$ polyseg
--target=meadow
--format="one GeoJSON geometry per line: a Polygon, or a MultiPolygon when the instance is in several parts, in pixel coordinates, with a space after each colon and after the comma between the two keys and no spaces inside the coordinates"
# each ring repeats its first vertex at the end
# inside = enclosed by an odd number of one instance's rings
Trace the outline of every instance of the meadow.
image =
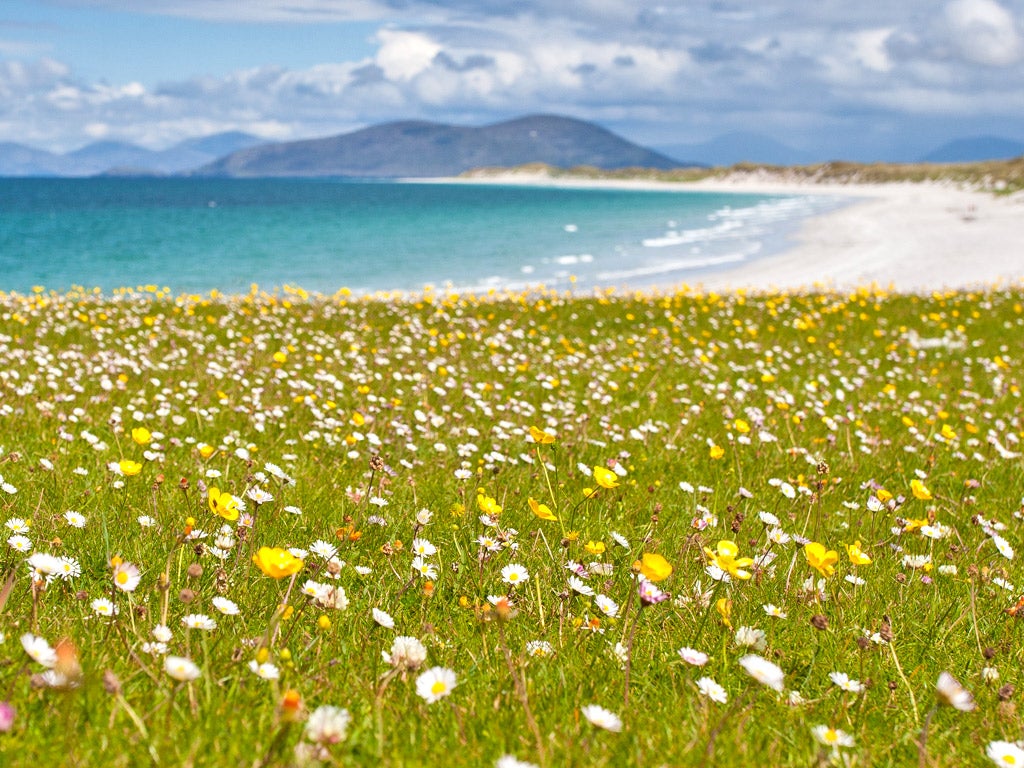
{"type": "Polygon", "coordinates": [[[872,288],[854,292],[594,294],[311,296],[296,288],[237,296],[177,296],[151,285],[106,295],[84,290],[0,295],[0,762],[4,765],[160,766],[381,765],[391,766],[1024,765],[1019,697],[1024,577],[1014,553],[1022,548],[1024,293],[1018,286],[914,296],[872,288]]]}

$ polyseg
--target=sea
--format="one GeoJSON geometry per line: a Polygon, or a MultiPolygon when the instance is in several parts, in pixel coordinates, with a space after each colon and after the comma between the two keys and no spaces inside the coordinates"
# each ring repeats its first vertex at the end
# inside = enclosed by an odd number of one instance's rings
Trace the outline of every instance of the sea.
{"type": "Polygon", "coordinates": [[[76,179],[0,178],[0,291],[27,292],[38,286],[59,291],[80,287],[105,291],[149,285],[169,288],[173,293],[248,292],[253,285],[269,292],[287,285],[329,295],[345,288],[355,294],[433,290],[476,292],[543,287],[581,291],[601,287],[640,289],[698,283],[703,276],[785,251],[803,220],[842,205],[842,199],[802,194],[773,195],[546,186],[313,179],[102,178],[76,179]]]}

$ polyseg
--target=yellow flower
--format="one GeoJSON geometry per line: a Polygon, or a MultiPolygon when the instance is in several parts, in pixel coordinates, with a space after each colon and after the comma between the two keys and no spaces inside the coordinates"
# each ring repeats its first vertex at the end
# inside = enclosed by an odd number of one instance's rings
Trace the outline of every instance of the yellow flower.
{"type": "Polygon", "coordinates": [[[252,560],[263,573],[275,579],[279,579],[294,575],[303,568],[303,561],[284,549],[263,546],[253,556],[252,560]]]}
{"type": "Polygon", "coordinates": [[[751,578],[751,574],[743,569],[753,564],[753,559],[748,557],[737,558],[738,546],[731,540],[722,540],[718,542],[715,552],[705,546],[704,551],[711,563],[734,578],[746,580],[751,578]]]}
{"type": "Polygon", "coordinates": [[[745,420],[737,418],[734,422],[734,427],[736,431],[742,434],[746,434],[751,431],[751,427],[745,420]]]}
{"type": "Polygon", "coordinates": [[[891,493],[883,488],[879,488],[875,493],[876,498],[881,502],[885,503],[892,499],[893,497],[891,493]]]}
{"type": "Polygon", "coordinates": [[[723,624],[730,629],[732,628],[731,620],[732,600],[723,597],[717,600],[715,606],[722,619],[723,624]]]}
{"type": "Polygon", "coordinates": [[[725,452],[721,446],[714,444],[709,448],[709,454],[711,459],[716,460],[720,459],[724,456],[725,452]]]}
{"type": "Polygon", "coordinates": [[[911,489],[913,494],[916,499],[926,501],[934,499],[931,493],[921,480],[915,478],[911,482],[911,489]]]}
{"type": "Polygon", "coordinates": [[[204,443],[200,443],[197,447],[202,458],[205,459],[209,458],[216,450],[214,447],[204,443]]]}
{"type": "Polygon", "coordinates": [[[139,474],[142,469],[142,464],[128,459],[120,461],[118,466],[122,474],[126,476],[133,476],[139,474]]]}
{"type": "Polygon", "coordinates": [[[150,431],[144,427],[138,427],[131,430],[131,438],[139,445],[144,445],[149,443],[152,438],[150,431]]]}
{"type": "Polygon", "coordinates": [[[667,578],[673,571],[673,567],[667,562],[663,556],[655,553],[644,553],[640,561],[635,561],[633,565],[634,570],[639,571],[648,581],[655,582],[660,582],[667,578]]]}
{"type": "Polygon", "coordinates": [[[555,521],[558,519],[553,513],[547,505],[539,502],[531,497],[532,498],[528,498],[528,504],[535,515],[542,520],[555,521]]]}
{"type": "Polygon", "coordinates": [[[872,560],[867,554],[862,551],[860,541],[859,540],[850,545],[846,545],[846,547],[850,561],[854,565],[866,565],[871,564],[872,560]]]}
{"type": "Polygon", "coordinates": [[[599,555],[604,553],[606,548],[603,542],[588,541],[585,547],[587,552],[593,555],[599,555]]]}
{"type": "Polygon", "coordinates": [[[482,512],[489,515],[496,516],[500,515],[502,511],[502,507],[497,503],[495,498],[487,496],[481,491],[479,491],[477,497],[478,506],[482,512]]]}
{"type": "Polygon", "coordinates": [[[958,437],[954,429],[948,424],[943,424],[943,426],[940,433],[943,438],[950,441],[954,440],[958,437]]]}
{"type": "Polygon", "coordinates": [[[539,444],[551,444],[555,442],[555,436],[535,426],[531,426],[529,429],[529,433],[534,441],[539,444]]]}
{"type": "Polygon", "coordinates": [[[209,507],[213,513],[220,516],[229,521],[234,521],[238,519],[239,515],[238,500],[232,495],[228,493],[221,493],[217,487],[210,487],[208,491],[208,501],[209,507]]]}
{"type": "Polygon", "coordinates": [[[833,550],[826,550],[825,546],[816,542],[810,542],[805,545],[804,550],[805,556],[809,565],[820,573],[823,577],[829,577],[835,574],[835,566],[838,561],[839,557],[838,553],[833,550]]]}
{"type": "Polygon", "coordinates": [[[595,466],[593,469],[593,476],[596,483],[601,487],[607,489],[613,489],[619,486],[618,478],[615,473],[605,467],[595,466]]]}

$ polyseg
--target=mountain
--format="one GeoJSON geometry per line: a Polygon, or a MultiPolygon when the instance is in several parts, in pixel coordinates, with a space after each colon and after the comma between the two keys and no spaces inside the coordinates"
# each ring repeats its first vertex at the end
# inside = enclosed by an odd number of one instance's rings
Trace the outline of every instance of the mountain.
{"type": "Polygon", "coordinates": [[[0,176],[48,176],[57,175],[61,162],[61,157],[46,151],[11,142],[0,142],[0,176]]]}
{"type": "Polygon", "coordinates": [[[792,147],[760,134],[743,132],[737,132],[722,135],[702,143],[663,145],[656,147],[659,151],[672,157],[689,158],[703,164],[715,166],[729,166],[742,162],[749,162],[773,165],[799,165],[812,163],[819,159],[808,153],[792,147]]]}
{"type": "Polygon", "coordinates": [[[258,146],[236,152],[197,170],[196,175],[255,177],[298,176],[381,177],[427,177],[452,176],[478,167],[512,167],[530,163],[543,163],[562,168],[586,165],[604,169],[639,167],[666,169],[678,167],[684,164],[634,144],[594,124],[571,118],[548,115],[535,115],[481,127],[455,126],[422,121],[392,122],[333,137],[258,146]]]}
{"type": "Polygon", "coordinates": [[[921,162],[946,163],[971,162],[977,161],[1009,159],[1024,156],[1024,142],[993,136],[980,136],[959,139],[948,142],[922,158],[921,162]]]}
{"type": "Polygon", "coordinates": [[[227,154],[265,142],[255,135],[234,131],[185,140],[165,150],[154,151],[132,144],[108,141],[96,142],[66,154],[57,154],[14,143],[0,143],[0,176],[58,176],[77,177],[101,174],[118,176],[157,175],[182,173],[211,162],[227,154]]]}

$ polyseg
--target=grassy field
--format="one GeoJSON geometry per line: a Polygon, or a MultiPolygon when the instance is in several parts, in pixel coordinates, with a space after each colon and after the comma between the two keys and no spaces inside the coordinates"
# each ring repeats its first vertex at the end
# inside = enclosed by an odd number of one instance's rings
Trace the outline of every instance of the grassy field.
{"type": "Polygon", "coordinates": [[[297,289],[237,296],[172,296],[153,287],[103,296],[87,291],[0,296],[0,502],[5,541],[0,566],[0,765],[146,765],[631,766],[768,765],[956,766],[1024,764],[1019,698],[1024,580],[1015,551],[1022,549],[1024,292],[1016,288],[925,296],[860,293],[464,296],[312,297],[297,289]]]}

